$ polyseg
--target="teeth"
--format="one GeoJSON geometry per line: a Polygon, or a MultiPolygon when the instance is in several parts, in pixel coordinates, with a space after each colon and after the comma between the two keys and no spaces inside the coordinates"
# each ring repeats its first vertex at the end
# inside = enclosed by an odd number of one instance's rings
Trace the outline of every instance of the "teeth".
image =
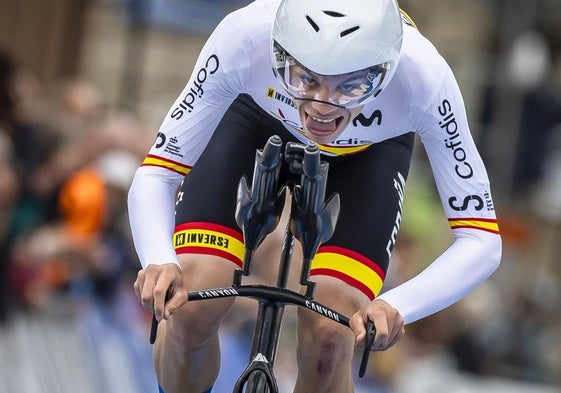
{"type": "Polygon", "coordinates": [[[314,120],[321,123],[329,123],[334,121],[336,119],[321,119],[314,117],[312,117],[313,119],[314,120]]]}

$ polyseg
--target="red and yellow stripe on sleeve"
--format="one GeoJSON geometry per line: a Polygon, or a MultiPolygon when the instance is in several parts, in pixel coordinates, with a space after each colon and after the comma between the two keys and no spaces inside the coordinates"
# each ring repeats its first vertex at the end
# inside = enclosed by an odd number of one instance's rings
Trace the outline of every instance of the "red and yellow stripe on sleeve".
{"type": "Polygon", "coordinates": [[[146,157],[141,165],[142,166],[154,166],[164,168],[175,172],[184,176],[190,171],[192,167],[188,166],[172,160],[164,158],[149,154],[146,157]]]}
{"type": "Polygon", "coordinates": [[[496,219],[468,218],[450,218],[448,220],[452,230],[455,229],[465,228],[481,230],[497,234],[499,234],[499,229],[498,224],[496,219]]]}
{"type": "Polygon", "coordinates": [[[331,246],[324,246],[319,248],[317,253],[311,264],[310,276],[319,275],[324,275],[333,277],[341,280],[363,292],[371,301],[380,293],[385,277],[385,271],[373,261],[360,254],[346,248],[331,246]]]}

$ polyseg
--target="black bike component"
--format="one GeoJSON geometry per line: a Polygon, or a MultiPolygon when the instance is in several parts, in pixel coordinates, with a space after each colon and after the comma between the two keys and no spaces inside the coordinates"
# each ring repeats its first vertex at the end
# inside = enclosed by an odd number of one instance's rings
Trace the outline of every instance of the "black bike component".
{"type": "MultiPolygon", "coordinates": [[[[278,191],[278,181],[282,159],[281,158],[282,140],[275,135],[269,138],[264,148],[257,150],[256,154],[254,171],[251,189],[249,188],[247,179],[244,175],[240,180],[238,188],[235,218],[238,225],[243,231],[246,252],[244,256],[243,270],[242,274],[246,276],[250,274],[250,266],[253,252],[264,239],[269,234],[277,227],[284,207],[285,195],[285,186],[278,191]]],[[[239,272],[236,277],[239,285],[241,277],[239,272]]]]}
{"type": "Polygon", "coordinates": [[[284,157],[289,166],[290,171],[295,174],[299,175],[303,175],[303,164],[304,152],[306,145],[300,143],[294,142],[288,142],[285,147],[284,157]]]}
{"type": "MultiPolygon", "coordinates": [[[[284,310],[285,305],[277,302],[269,302],[261,300],[259,302],[258,313],[254,330],[251,354],[251,359],[259,356],[266,357],[268,361],[267,365],[272,369],[275,361],[279,342],[281,327],[284,310]]],[[[268,393],[270,390],[264,390],[262,386],[264,383],[263,379],[256,374],[254,378],[250,379],[247,384],[246,393],[268,393]]],[[[276,392],[274,389],[272,392],[276,392]]]]}
{"type": "Polygon", "coordinates": [[[370,353],[373,342],[375,337],[376,331],[373,321],[369,321],[366,328],[366,332],[365,343],[360,365],[359,372],[359,377],[362,378],[366,371],[370,353]]]}
{"type": "MultiPolygon", "coordinates": [[[[251,382],[248,385],[254,384],[256,391],[261,392],[265,392],[267,387],[269,392],[278,392],[278,387],[272,371],[273,366],[263,354],[259,353],[253,358],[251,362],[236,382],[234,388],[234,392],[242,392],[243,387],[246,383],[251,382]],[[254,376],[253,380],[249,379],[254,376]]],[[[251,388],[245,391],[249,393],[251,388]]]]}
{"type": "MultiPolygon", "coordinates": [[[[265,355],[269,358],[268,365],[272,368],[277,354],[280,333],[285,304],[274,300],[268,300],[261,297],[259,299],[258,311],[255,325],[251,350],[251,358],[255,358],[258,354],[265,355]]],[[[277,288],[285,289],[287,285],[289,275],[294,243],[294,238],[287,223],[285,231],[281,256],[277,278],[277,288]]],[[[276,392],[268,390],[265,386],[266,380],[258,373],[254,373],[252,378],[248,380],[247,385],[246,393],[261,393],[276,392]]]]}
{"type": "MultiPolygon", "coordinates": [[[[150,333],[150,344],[154,344],[157,336],[157,331],[159,322],[158,322],[156,318],[155,313],[152,313],[152,319],[150,333]]],[[[166,294],[165,302],[166,302],[170,299],[169,294],[166,294]]]]}
{"type": "Polygon", "coordinates": [[[154,344],[156,339],[157,334],[158,322],[155,316],[153,313],[152,318],[150,333],[150,344],[154,344]]]}
{"type": "Polygon", "coordinates": [[[320,303],[310,299],[296,292],[289,289],[263,285],[243,285],[238,287],[228,287],[188,292],[189,301],[207,300],[209,299],[239,296],[251,298],[270,304],[274,303],[279,304],[288,304],[307,308],[344,326],[350,327],[348,317],[320,303]]]}
{"type": "Polygon", "coordinates": [[[337,192],[324,202],[329,164],[320,160],[320,150],[316,144],[310,142],[303,150],[303,156],[300,161],[301,149],[294,144],[286,145],[285,156],[295,171],[301,171],[301,177],[300,184],[293,187],[293,193],[290,220],[290,228],[295,237],[301,243],[303,252],[303,263],[300,280],[300,284],[307,286],[307,295],[312,298],[314,294],[314,283],[308,280],[311,262],[321,244],[327,241],[333,234],[340,210],[340,200],[337,192]]]}
{"type": "Polygon", "coordinates": [[[285,229],[279,267],[278,271],[277,282],[277,287],[286,288],[288,282],[293,251],[295,239],[290,229],[290,225],[288,224],[285,229]]]}

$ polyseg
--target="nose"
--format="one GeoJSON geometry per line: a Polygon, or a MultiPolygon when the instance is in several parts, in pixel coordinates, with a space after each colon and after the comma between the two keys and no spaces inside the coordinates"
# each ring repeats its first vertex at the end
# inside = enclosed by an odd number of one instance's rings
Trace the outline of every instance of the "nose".
{"type": "Polygon", "coordinates": [[[327,115],[333,111],[337,110],[337,107],[328,103],[331,102],[333,93],[330,85],[327,80],[321,80],[315,94],[315,99],[319,101],[312,101],[312,106],[319,114],[323,115],[327,115]]]}
{"type": "Polygon", "coordinates": [[[318,89],[317,87],[316,98],[319,100],[327,102],[329,101],[331,93],[331,90],[328,81],[324,80],[320,81],[320,83],[318,89]]]}
{"type": "Polygon", "coordinates": [[[313,101],[311,103],[311,107],[320,114],[325,116],[330,114],[338,109],[337,107],[331,104],[325,102],[313,101]]]}

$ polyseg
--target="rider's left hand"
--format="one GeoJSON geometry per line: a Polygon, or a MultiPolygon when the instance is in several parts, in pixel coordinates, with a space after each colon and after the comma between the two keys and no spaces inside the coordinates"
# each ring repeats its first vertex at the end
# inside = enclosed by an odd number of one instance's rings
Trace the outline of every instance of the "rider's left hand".
{"type": "Polygon", "coordinates": [[[403,336],[405,332],[403,318],[398,311],[383,300],[377,299],[364,306],[353,315],[350,320],[350,327],[355,333],[357,345],[364,345],[366,333],[366,326],[369,320],[373,322],[376,330],[375,338],[372,345],[372,350],[377,351],[382,351],[388,349],[399,341],[403,336]]]}

